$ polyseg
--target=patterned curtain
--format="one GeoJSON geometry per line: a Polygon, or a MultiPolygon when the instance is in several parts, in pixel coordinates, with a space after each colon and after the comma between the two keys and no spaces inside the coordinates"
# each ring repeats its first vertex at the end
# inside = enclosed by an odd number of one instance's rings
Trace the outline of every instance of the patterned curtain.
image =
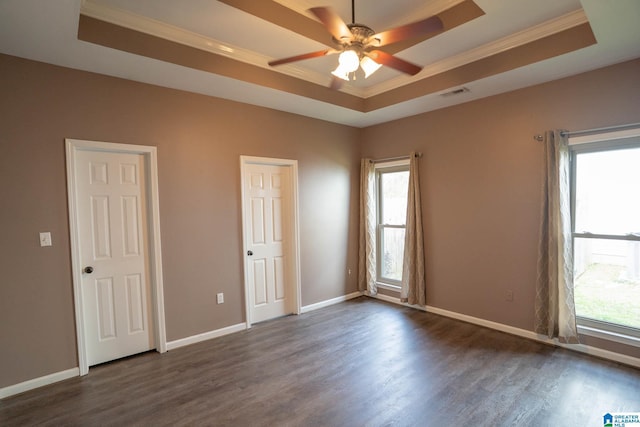
{"type": "Polygon", "coordinates": [[[360,291],[365,291],[367,294],[372,296],[377,294],[376,276],[376,210],[375,184],[375,165],[370,159],[364,158],[361,162],[360,197],[359,240],[358,281],[358,287],[360,291]]]}
{"type": "Polygon", "coordinates": [[[426,305],[426,289],[424,259],[423,235],[421,205],[418,164],[418,158],[413,151],[410,156],[409,185],[407,205],[406,228],[405,235],[403,269],[402,277],[401,300],[410,304],[424,306],[426,305]]]}
{"type": "Polygon", "coordinates": [[[545,160],[544,167],[544,178],[542,192],[542,212],[539,249],[535,310],[535,331],[566,343],[578,343],[573,290],[573,266],[570,203],[570,156],[567,138],[563,136],[560,131],[549,131],[545,133],[544,148],[545,160]]]}

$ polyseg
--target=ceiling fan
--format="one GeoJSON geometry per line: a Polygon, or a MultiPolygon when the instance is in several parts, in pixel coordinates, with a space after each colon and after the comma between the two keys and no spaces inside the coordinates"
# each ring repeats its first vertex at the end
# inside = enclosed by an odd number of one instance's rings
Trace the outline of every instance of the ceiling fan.
{"type": "Polygon", "coordinates": [[[329,7],[318,7],[310,8],[309,12],[316,16],[332,36],[332,40],[336,47],[277,60],[270,61],[268,65],[273,66],[339,53],[338,66],[332,73],[333,77],[330,87],[337,90],[344,81],[348,81],[355,77],[355,73],[359,67],[364,71],[365,79],[384,65],[410,75],[414,75],[421,71],[422,67],[396,57],[376,48],[442,30],[443,24],[440,18],[436,16],[381,32],[376,34],[370,27],[355,22],[355,0],[352,0],[352,24],[347,24],[329,7]]]}

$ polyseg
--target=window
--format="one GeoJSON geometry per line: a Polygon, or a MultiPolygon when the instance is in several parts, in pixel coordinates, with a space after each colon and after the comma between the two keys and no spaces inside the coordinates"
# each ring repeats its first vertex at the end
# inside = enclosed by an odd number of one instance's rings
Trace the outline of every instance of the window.
{"type": "Polygon", "coordinates": [[[632,338],[631,342],[623,341],[629,344],[640,345],[640,307],[640,131],[636,131],[637,135],[614,139],[610,137],[571,138],[569,142],[572,152],[572,211],[574,262],[574,296],[580,332],[591,331],[605,332],[612,335],[632,338]]]}
{"type": "Polygon", "coordinates": [[[402,276],[404,249],[405,227],[407,207],[409,169],[408,160],[376,164],[377,219],[376,223],[377,257],[376,263],[377,267],[377,280],[380,286],[398,290],[401,284],[402,276]]]}

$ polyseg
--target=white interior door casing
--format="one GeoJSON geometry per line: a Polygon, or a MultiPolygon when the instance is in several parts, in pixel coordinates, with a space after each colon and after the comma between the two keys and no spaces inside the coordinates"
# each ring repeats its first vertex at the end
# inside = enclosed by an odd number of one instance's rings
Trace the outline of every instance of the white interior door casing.
{"type": "Polygon", "coordinates": [[[89,366],[156,348],[161,352],[166,351],[160,256],[155,149],[124,145],[72,140],[67,140],[67,163],[69,187],[72,258],[80,372],[86,375],[89,366]]]}
{"type": "Polygon", "coordinates": [[[297,199],[296,182],[297,172],[294,161],[283,161],[276,159],[253,159],[242,157],[242,164],[244,235],[245,239],[245,287],[248,319],[247,325],[293,313],[299,313],[299,264],[297,230],[297,199]]]}

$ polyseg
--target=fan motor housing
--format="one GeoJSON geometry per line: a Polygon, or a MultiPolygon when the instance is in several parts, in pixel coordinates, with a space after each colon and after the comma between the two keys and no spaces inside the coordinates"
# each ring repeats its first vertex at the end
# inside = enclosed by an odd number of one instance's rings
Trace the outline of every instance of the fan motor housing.
{"type": "Polygon", "coordinates": [[[365,25],[356,23],[348,24],[347,25],[353,36],[350,40],[338,40],[333,37],[333,41],[338,44],[344,46],[358,46],[362,47],[366,44],[370,37],[374,35],[375,33],[371,28],[365,25]]]}
{"type": "Polygon", "coordinates": [[[358,41],[363,42],[374,34],[375,34],[373,30],[368,26],[356,23],[351,24],[347,24],[347,26],[350,30],[354,37],[358,41]]]}

